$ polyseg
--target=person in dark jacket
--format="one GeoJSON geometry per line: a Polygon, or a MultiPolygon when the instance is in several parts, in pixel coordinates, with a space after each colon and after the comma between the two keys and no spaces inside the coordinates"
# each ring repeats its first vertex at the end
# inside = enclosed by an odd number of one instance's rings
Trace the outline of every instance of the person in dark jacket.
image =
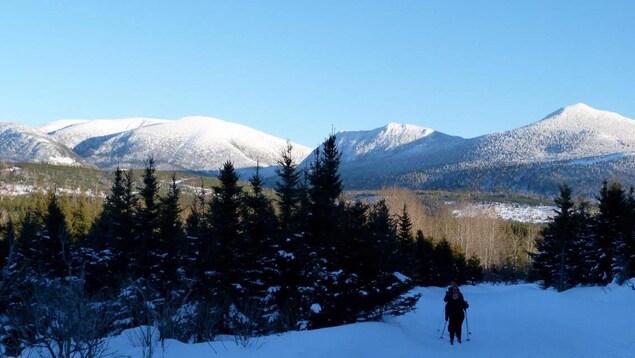
{"type": "Polygon", "coordinates": [[[455,336],[461,344],[462,332],[462,324],[465,317],[465,311],[469,306],[465,300],[457,285],[451,287],[444,298],[445,304],[445,319],[448,324],[448,331],[450,335],[450,342],[453,346],[455,336]]]}
{"type": "MultiPolygon", "coordinates": [[[[452,295],[452,291],[455,287],[458,291],[459,287],[458,286],[455,282],[452,282],[450,286],[446,292],[444,299],[444,303],[445,301],[447,303],[452,295]]],[[[463,298],[463,296],[459,289],[459,295],[462,300],[463,298]]]]}

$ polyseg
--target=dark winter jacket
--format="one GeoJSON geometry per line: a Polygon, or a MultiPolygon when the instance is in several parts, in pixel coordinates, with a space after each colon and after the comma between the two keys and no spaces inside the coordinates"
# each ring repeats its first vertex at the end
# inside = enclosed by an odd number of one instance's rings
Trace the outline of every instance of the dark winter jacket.
{"type": "Polygon", "coordinates": [[[446,296],[447,300],[444,298],[447,302],[445,308],[445,316],[446,320],[458,320],[462,321],[464,317],[464,310],[469,307],[468,303],[464,300],[463,296],[459,292],[459,296],[457,299],[453,299],[451,294],[446,296]]]}

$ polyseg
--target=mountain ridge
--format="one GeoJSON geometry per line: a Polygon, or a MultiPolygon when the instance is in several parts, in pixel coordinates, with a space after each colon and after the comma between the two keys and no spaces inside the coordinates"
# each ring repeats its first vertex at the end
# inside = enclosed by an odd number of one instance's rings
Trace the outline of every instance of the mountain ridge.
{"type": "MultiPolygon", "coordinates": [[[[414,188],[512,190],[547,193],[551,194],[559,184],[573,176],[575,182],[583,186],[598,179],[598,175],[623,178],[628,181],[635,182],[635,121],[614,112],[597,110],[581,102],[556,110],[539,120],[518,128],[467,139],[417,125],[392,123],[374,129],[340,132],[336,134],[341,155],[341,174],[347,185],[353,188],[363,188],[394,185],[414,188]]],[[[66,153],[67,161],[107,168],[118,166],[141,167],[149,156],[153,156],[159,169],[195,171],[213,173],[227,160],[233,161],[236,168],[247,172],[258,166],[265,168],[263,174],[272,175],[286,141],[243,125],[211,117],[188,116],[175,120],[138,117],[115,120],[62,120],[40,127],[50,133],[33,132],[50,146],[56,146],[58,153],[66,153]]],[[[300,168],[309,168],[313,151],[298,144],[293,144],[300,168]]],[[[3,159],[11,161],[17,159],[29,161],[28,157],[11,156],[2,151],[3,159]]],[[[41,155],[34,161],[47,161],[41,155]]]]}

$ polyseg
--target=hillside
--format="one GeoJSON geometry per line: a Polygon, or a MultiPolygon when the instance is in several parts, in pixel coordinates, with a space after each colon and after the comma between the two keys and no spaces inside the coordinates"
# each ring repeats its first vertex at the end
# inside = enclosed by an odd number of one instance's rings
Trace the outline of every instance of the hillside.
{"type": "MultiPolygon", "coordinates": [[[[213,118],[212,117],[184,117],[178,120],[164,120],[136,118],[114,121],[85,121],[69,125],[60,129],[55,123],[45,128],[56,129],[49,134],[62,142],[74,148],[75,152],[98,167],[111,169],[119,165],[123,167],[142,167],[149,156],[153,156],[158,168],[168,170],[215,171],[227,160],[231,160],[237,168],[253,168],[258,164],[263,167],[275,165],[283,149],[286,145],[286,141],[242,125],[213,118]]],[[[304,158],[311,150],[295,143],[293,148],[299,159],[304,158]]]]}
{"type": "Polygon", "coordinates": [[[0,122],[0,161],[23,162],[42,162],[61,165],[78,166],[88,166],[89,164],[67,147],[57,142],[45,133],[38,130],[14,123],[0,122]]]}
{"type": "MultiPolygon", "coordinates": [[[[363,167],[365,156],[344,152],[342,160],[342,174],[348,186],[358,189],[397,185],[416,189],[500,192],[510,192],[536,194],[549,197],[557,194],[560,184],[566,183],[573,187],[576,194],[590,196],[597,192],[603,180],[615,179],[628,185],[635,182],[635,121],[615,113],[597,110],[583,104],[576,104],[558,110],[530,125],[509,131],[490,134],[470,139],[451,137],[439,142],[430,142],[431,135],[417,140],[405,141],[387,150],[366,147],[366,151],[373,153],[380,150],[382,160],[368,160],[363,167]]],[[[356,142],[373,143],[374,133],[368,132],[367,137],[356,142]]],[[[350,134],[342,131],[340,141],[346,142],[350,134]]]]}

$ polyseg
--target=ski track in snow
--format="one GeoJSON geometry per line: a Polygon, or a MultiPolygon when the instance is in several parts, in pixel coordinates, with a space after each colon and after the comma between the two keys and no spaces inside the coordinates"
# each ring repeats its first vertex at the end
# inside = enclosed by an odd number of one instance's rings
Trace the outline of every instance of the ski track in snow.
{"type": "MultiPolygon", "coordinates": [[[[542,290],[535,284],[505,285],[484,284],[476,286],[463,286],[462,290],[470,306],[467,313],[471,334],[468,342],[464,324],[463,343],[450,346],[447,331],[440,340],[443,323],[443,299],[445,288],[416,288],[422,295],[415,312],[399,317],[388,317],[382,322],[367,322],[310,331],[298,331],[252,339],[246,347],[236,344],[232,337],[225,337],[211,343],[187,344],[167,339],[163,347],[156,341],[155,356],[164,358],[179,357],[198,358],[215,356],[237,358],[264,357],[461,357],[635,357],[635,339],[631,327],[635,319],[635,291],[628,286],[591,287],[577,288],[561,293],[551,290],[542,290]]],[[[131,344],[136,330],[131,330],[110,340],[111,351],[117,356],[143,358],[143,348],[131,344]]],[[[24,352],[24,356],[37,352],[24,352]]]]}

